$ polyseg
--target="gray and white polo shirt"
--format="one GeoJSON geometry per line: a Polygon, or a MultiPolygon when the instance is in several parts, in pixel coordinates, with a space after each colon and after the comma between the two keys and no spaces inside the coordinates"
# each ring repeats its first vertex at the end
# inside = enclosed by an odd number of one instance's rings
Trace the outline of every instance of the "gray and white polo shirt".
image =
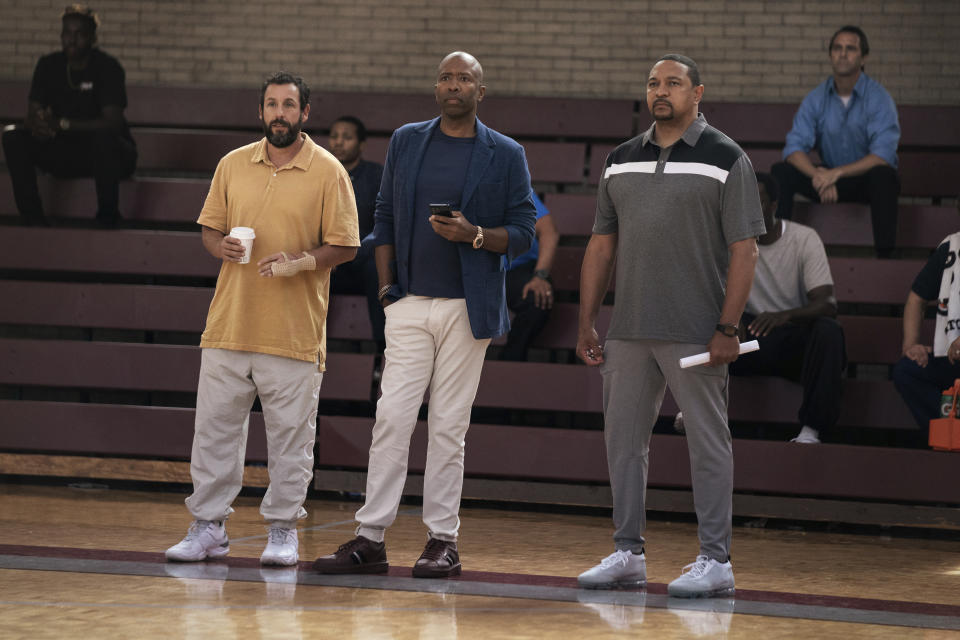
{"type": "Polygon", "coordinates": [[[611,339],[657,339],[706,345],[713,335],[722,310],[729,257],[729,244],[765,233],[755,176],[751,163],[741,148],[727,136],[707,124],[701,113],[673,146],[662,149],[652,141],[655,124],[643,134],[620,145],[609,155],[599,188],[596,218],[593,234],[619,234],[614,313],[607,337],[611,339]]]}

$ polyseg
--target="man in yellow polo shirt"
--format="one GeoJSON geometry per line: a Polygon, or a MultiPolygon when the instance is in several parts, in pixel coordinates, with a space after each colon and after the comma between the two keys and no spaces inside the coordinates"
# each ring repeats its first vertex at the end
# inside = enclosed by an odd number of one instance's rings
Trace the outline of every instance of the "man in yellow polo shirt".
{"type": "Polygon", "coordinates": [[[325,325],[331,268],[354,258],[359,243],[357,213],[351,180],[339,161],[300,131],[310,112],[309,89],[302,79],[281,71],[262,85],[260,112],[265,138],[227,154],[219,163],[200,217],[203,245],[212,256],[223,261],[201,341],[202,353],[191,469],[194,492],[185,502],[194,519],[184,540],[165,551],[168,560],[195,561],[226,555],[230,547],[224,524],[241,486],[250,409],[257,394],[262,404],[268,444],[270,484],[261,505],[261,514],[270,524],[268,542],[261,558],[261,564],[296,565],[299,556],[296,522],[307,514],[303,506],[312,472],[318,394],[325,362],[325,325]],[[242,241],[229,235],[234,227],[251,227],[255,235],[249,259],[242,241]]]}

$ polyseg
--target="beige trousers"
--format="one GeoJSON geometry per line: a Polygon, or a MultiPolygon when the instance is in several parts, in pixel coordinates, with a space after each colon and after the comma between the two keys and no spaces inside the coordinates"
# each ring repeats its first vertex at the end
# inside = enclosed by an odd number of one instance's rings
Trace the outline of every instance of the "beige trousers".
{"type": "Polygon", "coordinates": [[[230,506],[241,489],[250,412],[255,396],[259,395],[263,410],[268,448],[268,467],[270,483],[259,510],[267,521],[290,525],[307,515],[303,505],[313,473],[313,453],[319,392],[322,376],[316,364],[278,356],[243,351],[203,348],[202,353],[191,467],[194,491],[186,500],[187,508],[196,520],[222,520],[234,511],[230,506]]]}
{"type": "Polygon", "coordinates": [[[456,541],[459,527],[459,510],[462,488],[465,437],[489,339],[477,339],[472,336],[464,299],[453,299],[407,296],[386,307],[386,340],[385,363],[369,459],[365,504],[356,514],[359,535],[378,541],[384,540],[384,531],[395,519],[407,472],[409,445],[425,392],[429,387],[428,444],[424,482],[423,521],[432,537],[456,541]]]}

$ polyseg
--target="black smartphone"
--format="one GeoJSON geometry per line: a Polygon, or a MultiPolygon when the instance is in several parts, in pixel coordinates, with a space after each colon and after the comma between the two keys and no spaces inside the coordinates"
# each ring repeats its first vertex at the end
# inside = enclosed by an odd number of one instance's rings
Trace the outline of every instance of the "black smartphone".
{"type": "Polygon", "coordinates": [[[452,205],[445,203],[430,203],[429,206],[431,215],[437,215],[449,217],[452,217],[452,205]]]}

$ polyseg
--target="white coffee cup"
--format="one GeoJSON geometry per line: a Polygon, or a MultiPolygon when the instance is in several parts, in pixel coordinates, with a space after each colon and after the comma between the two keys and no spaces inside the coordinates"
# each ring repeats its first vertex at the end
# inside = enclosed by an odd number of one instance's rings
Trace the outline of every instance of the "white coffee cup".
{"type": "Polygon", "coordinates": [[[252,253],[253,242],[256,236],[254,229],[247,227],[233,227],[230,232],[229,236],[240,240],[245,250],[245,252],[239,263],[244,264],[249,263],[252,253]]]}

